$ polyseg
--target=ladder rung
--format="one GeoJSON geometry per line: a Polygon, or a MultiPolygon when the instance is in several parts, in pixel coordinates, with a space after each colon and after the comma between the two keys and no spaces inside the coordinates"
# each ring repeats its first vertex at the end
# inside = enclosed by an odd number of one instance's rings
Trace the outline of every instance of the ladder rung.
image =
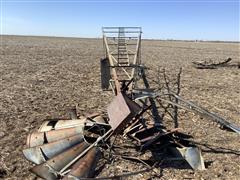
{"type": "Polygon", "coordinates": [[[136,66],[128,65],[120,65],[122,66],[117,65],[115,66],[110,66],[108,67],[117,68],[134,68],[136,66]]]}
{"type": "MultiPolygon", "coordinates": [[[[122,44],[126,46],[127,45],[138,45],[135,43],[126,43],[122,44]]],[[[120,45],[117,43],[108,43],[108,45],[120,45]]]]}
{"type": "Polygon", "coordinates": [[[118,53],[120,54],[116,53],[114,53],[110,55],[135,55],[135,53],[123,53],[125,54],[118,53]]]}
{"type": "Polygon", "coordinates": [[[127,62],[118,62],[118,64],[130,64],[127,62]]]}
{"type": "Polygon", "coordinates": [[[128,57],[118,57],[118,59],[128,59],[128,57]]]}
{"type": "MultiPolygon", "coordinates": [[[[142,31],[123,31],[121,32],[120,30],[120,33],[140,33],[142,31]]],[[[119,33],[119,31],[102,31],[105,33],[119,33]]]]}
{"type": "Polygon", "coordinates": [[[124,40],[129,39],[138,39],[140,37],[132,37],[134,36],[131,37],[127,36],[129,37],[124,36],[126,37],[117,37],[119,36],[114,37],[110,36],[112,37],[108,37],[106,38],[112,39],[116,39],[120,40],[120,39],[124,40]]]}

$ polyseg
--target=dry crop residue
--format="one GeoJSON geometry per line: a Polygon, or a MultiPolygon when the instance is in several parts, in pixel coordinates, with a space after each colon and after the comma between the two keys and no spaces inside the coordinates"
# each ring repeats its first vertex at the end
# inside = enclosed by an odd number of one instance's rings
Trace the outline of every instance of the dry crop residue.
{"type": "MultiPolygon", "coordinates": [[[[79,113],[101,112],[105,110],[112,97],[111,92],[102,92],[100,88],[100,75],[99,60],[104,54],[101,39],[93,39],[15,36],[3,36],[0,57],[0,79],[1,83],[0,90],[0,179],[32,179],[36,177],[28,171],[32,165],[23,158],[22,151],[25,146],[26,137],[30,131],[37,129],[46,118],[66,117],[68,109],[77,104],[79,113]]],[[[217,43],[195,42],[159,41],[142,40],[142,61],[151,69],[147,72],[149,78],[155,78],[158,66],[165,68],[169,75],[175,75],[179,67],[183,67],[181,96],[213,111],[218,113],[232,122],[239,124],[240,108],[240,70],[236,68],[226,68],[210,70],[204,69],[195,69],[192,65],[192,61],[197,61],[207,59],[221,60],[231,57],[235,63],[240,61],[240,43],[217,43]]],[[[217,125],[206,119],[185,111],[181,109],[179,122],[184,131],[194,136],[194,140],[203,144],[207,144],[210,146],[200,146],[203,151],[203,156],[206,162],[207,170],[202,172],[184,168],[179,161],[177,165],[172,162],[165,162],[161,165],[161,169],[156,169],[161,175],[163,179],[182,179],[186,178],[199,179],[236,179],[240,177],[240,149],[239,135],[219,129],[217,125]]],[[[140,170],[144,166],[125,160],[118,159],[112,165],[106,165],[105,170],[100,172],[98,176],[104,176],[117,173],[140,170]]],[[[146,179],[151,177],[160,178],[154,172],[136,175],[135,179],[146,179]]]]}

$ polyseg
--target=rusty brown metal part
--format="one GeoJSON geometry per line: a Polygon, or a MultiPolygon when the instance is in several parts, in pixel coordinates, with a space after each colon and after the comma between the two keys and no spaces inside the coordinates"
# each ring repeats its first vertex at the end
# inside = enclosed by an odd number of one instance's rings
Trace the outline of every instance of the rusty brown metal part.
{"type": "Polygon", "coordinates": [[[120,93],[116,96],[115,96],[113,100],[108,107],[107,110],[109,118],[109,123],[114,131],[117,133],[120,131],[121,131],[125,124],[135,116],[136,116],[141,109],[138,104],[137,104],[126,96],[125,94],[120,93]]]}
{"type": "Polygon", "coordinates": [[[96,166],[98,161],[100,157],[100,152],[99,148],[95,147],[94,147],[83,157],[77,162],[75,163],[71,169],[70,173],[68,174],[66,179],[82,178],[93,177],[96,166]]]}
{"type": "Polygon", "coordinates": [[[134,133],[131,131],[135,131],[133,130],[137,131],[137,129],[141,127],[141,124],[139,124],[140,117],[148,110],[153,106],[150,105],[148,106],[147,107],[142,109],[140,113],[136,115],[133,121],[124,131],[124,135],[131,133],[134,133]]]}
{"type": "Polygon", "coordinates": [[[47,143],[55,141],[69,137],[74,135],[83,133],[83,127],[81,126],[77,126],[79,127],[69,128],[63,129],[50,131],[44,132],[34,132],[28,135],[27,140],[27,147],[32,147],[42,145],[46,143],[47,143]]]}
{"type": "Polygon", "coordinates": [[[44,163],[41,164],[34,167],[30,170],[32,172],[38,176],[45,179],[57,179],[59,171],[67,164],[79,154],[85,150],[85,149],[90,145],[85,142],[81,142],[81,143],[76,145],[72,148],[62,153],[55,156],[44,163]]]}
{"type": "Polygon", "coordinates": [[[71,137],[49,143],[43,145],[30,148],[26,149],[23,150],[23,153],[26,158],[27,159],[32,162],[36,164],[40,164],[51,158],[60,153],[72,147],[77,144],[82,142],[84,140],[82,134],[76,134],[78,135],[71,136],[71,137]]]}

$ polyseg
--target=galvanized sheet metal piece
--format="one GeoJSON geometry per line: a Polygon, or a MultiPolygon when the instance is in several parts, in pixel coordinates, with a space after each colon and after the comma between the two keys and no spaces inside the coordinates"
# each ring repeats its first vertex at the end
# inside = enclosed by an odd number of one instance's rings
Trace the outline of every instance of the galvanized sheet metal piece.
{"type": "Polygon", "coordinates": [[[177,148],[172,149],[176,156],[181,157],[186,160],[191,167],[195,170],[205,170],[205,166],[203,158],[201,154],[201,150],[197,147],[185,147],[181,148],[175,147],[177,148]]]}
{"type": "Polygon", "coordinates": [[[23,150],[23,153],[26,158],[27,159],[32,162],[36,164],[40,164],[53,157],[58,154],[83,141],[83,136],[82,134],[78,134],[78,135],[71,136],[71,137],[49,143],[43,145],[30,148],[26,149],[23,150]]]}
{"type": "Polygon", "coordinates": [[[32,172],[38,176],[45,179],[57,179],[58,177],[58,172],[67,164],[72,160],[79,154],[85,150],[89,145],[85,142],[84,141],[79,144],[76,145],[70,149],[62,153],[55,156],[51,159],[47,160],[46,162],[41,164],[34,167],[30,170],[32,172]]]}
{"type": "Polygon", "coordinates": [[[65,179],[71,179],[82,178],[93,177],[96,166],[98,161],[100,157],[100,152],[99,148],[95,147],[94,147],[83,157],[77,162],[74,164],[70,172],[65,179]]]}
{"type": "Polygon", "coordinates": [[[70,137],[77,134],[83,134],[83,126],[78,126],[76,127],[63,129],[50,131],[44,132],[34,132],[28,135],[27,140],[27,147],[31,147],[43,145],[43,144],[48,143],[59,140],[69,137],[70,137]]]}
{"type": "Polygon", "coordinates": [[[110,120],[109,119],[109,123],[114,131],[117,132],[117,131],[121,131],[121,129],[128,120],[132,120],[130,119],[137,115],[137,113],[141,110],[139,106],[125,95],[121,93],[120,93],[116,96],[115,96],[113,100],[110,104],[107,109],[108,116],[110,120]]]}
{"type": "Polygon", "coordinates": [[[83,119],[66,120],[62,120],[54,121],[56,120],[52,121],[54,120],[49,121],[45,121],[41,126],[38,131],[40,132],[44,132],[53,130],[57,130],[61,129],[70,128],[78,126],[84,126],[84,124],[86,120],[86,118],[81,118],[83,119]]]}

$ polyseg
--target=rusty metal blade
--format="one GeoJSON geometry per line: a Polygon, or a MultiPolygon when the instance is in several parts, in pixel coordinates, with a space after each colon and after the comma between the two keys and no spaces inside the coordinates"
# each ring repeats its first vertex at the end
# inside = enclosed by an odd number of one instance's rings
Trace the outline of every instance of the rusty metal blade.
{"type": "Polygon", "coordinates": [[[34,132],[28,135],[27,142],[28,143],[26,143],[29,148],[32,147],[42,145],[46,143],[48,143],[59,140],[69,137],[70,137],[77,134],[82,134],[83,132],[83,127],[81,126],[77,126],[79,127],[69,128],[63,129],[50,131],[44,132],[34,132]]]}
{"type": "Polygon", "coordinates": [[[78,126],[84,126],[84,124],[86,120],[86,118],[84,117],[80,119],[68,120],[55,120],[47,121],[43,122],[43,123],[39,129],[38,131],[40,132],[44,132],[53,130],[57,130],[61,129],[70,128],[78,126]]]}
{"type": "Polygon", "coordinates": [[[86,149],[89,145],[85,142],[84,141],[79,144],[76,145],[70,149],[62,153],[55,156],[51,159],[47,160],[46,162],[41,164],[34,167],[30,170],[32,172],[38,176],[45,179],[57,179],[58,177],[58,172],[67,164],[79,154],[86,149]]]}
{"type": "Polygon", "coordinates": [[[120,93],[116,96],[115,96],[113,100],[108,107],[107,110],[109,118],[109,123],[114,131],[116,132],[121,131],[123,126],[130,120],[135,116],[136,116],[139,111],[141,110],[139,106],[125,95],[121,93],[120,93]]]}
{"type": "Polygon", "coordinates": [[[83,136],[82,134],[78,134],[78,135],[71,136],[71,137],[49,143],[43,145],[30,148],[26,149],[23,150],[23,153],[26,158],[27,159],[32,162],[36,164],[40,164],[53,157],[58,154],[83,141],[83,136]]]}
{"type": "Polygon", "coordinates": [[[100,157],[100,152],[99,148],[95,147],[90,150],[89,151],[86,155],[73,165],[70,172],[64,179],[71,179],[93,177],[96,166],[98,161],[100,157]]]}

